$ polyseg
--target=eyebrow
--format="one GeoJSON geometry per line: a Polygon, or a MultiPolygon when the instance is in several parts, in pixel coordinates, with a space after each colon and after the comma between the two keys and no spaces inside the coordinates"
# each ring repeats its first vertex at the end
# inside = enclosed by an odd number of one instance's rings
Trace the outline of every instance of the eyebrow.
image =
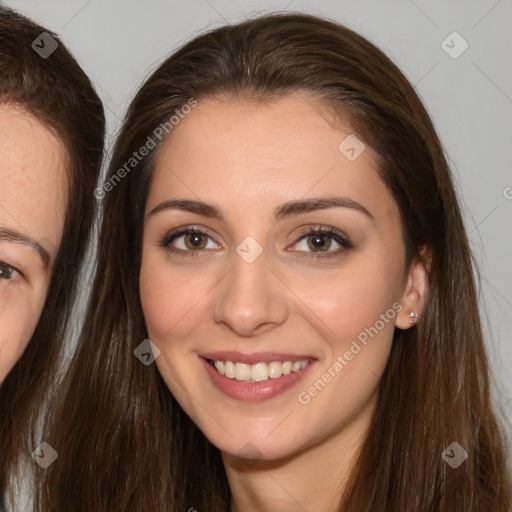
{"type": "MultiPolygon", "coordinates": [[[[373,215],[361,204],[347,197],[333,196],[322,198],[315,198],[304,200],[294,200],[283,203],[274,210],[273,219],[276,221],[293,216],[324,209],[339,207],[353,209],[362,213],[371,219],[375,220],[373,215]]],[[[183,199],[173,199],[161,203],[151,210],[148,216],[151,216],[168,209],[178,209],[200,215],[224,221],[225,217],[221,209],[216,205],[200,201],[183,199]]]]}
{"type": "Polygon", "coordinates": [[[29,247],[31,249],[39,256],[46,268],[48,268],[50,261],[50,256],[48,253],[41,245],[31,238],[18,232],[14,231],[10,229],[0,227],[0,241],[5,241],[29,247]]]}

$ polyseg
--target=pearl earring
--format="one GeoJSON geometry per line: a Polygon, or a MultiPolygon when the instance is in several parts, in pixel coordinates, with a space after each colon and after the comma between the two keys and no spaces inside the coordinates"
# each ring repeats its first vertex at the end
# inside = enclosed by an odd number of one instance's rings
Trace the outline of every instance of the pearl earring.
{"type": "Polygon", "coordinates": [[[415,313],[411,311],[409,314],[409,319],[410,317],[409,323],[411,324],[415,324],[418,317],[419,316],[415,313]]]}

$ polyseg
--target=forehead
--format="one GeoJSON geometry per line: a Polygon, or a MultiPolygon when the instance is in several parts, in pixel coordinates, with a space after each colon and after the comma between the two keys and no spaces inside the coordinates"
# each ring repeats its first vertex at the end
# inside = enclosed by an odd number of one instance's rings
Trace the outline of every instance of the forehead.
{"type": "Polygon", "coordinates": [[[0,222],[4,226],[29,235],[36,240],[44,238],[55,241],[59,239],[62,230],[67,188],[67,177],[64,148],[54,134],[31,115],[19,108],[10,105],[0,104],[0,222]]]}
{"type": "Polygon", "coordinates": [[[222,204],[235,215],[250,208],[262,210],[284,201],[311,196],[342,194],[356,201],[377,203],[386,210],[395,210],[395,205],[379,175],[373,150],[358,140],[349,127],[335,127],[317,101],[301,95],[290,95],[276,101],[268,102],[222,98],[203,100],[176,126],[159,151],[148,200],[148,209],[171,197],[200,198],[222,204]],[[360,144],[357,149],[365,148],[357,158],[349,159],[343,151],[347,142],[360,144]]]}

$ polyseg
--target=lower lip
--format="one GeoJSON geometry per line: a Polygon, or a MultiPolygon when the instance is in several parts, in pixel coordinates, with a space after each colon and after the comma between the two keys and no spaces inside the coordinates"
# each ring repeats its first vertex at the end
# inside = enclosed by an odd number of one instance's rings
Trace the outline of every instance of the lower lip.
{"type": "Polygon", "coordinates": [[[259,402],[273,398],[285,392],[299,382],[315,363],[313,360],[303,369],[274,379],[270,378],[264,382],[254,383],[239,381],[235,379],[230,379],[222,375],[205,359],[200,357],[202,363],[216,387],[221,391],[232,398],[239,400],[251,402],[259,402]]]}

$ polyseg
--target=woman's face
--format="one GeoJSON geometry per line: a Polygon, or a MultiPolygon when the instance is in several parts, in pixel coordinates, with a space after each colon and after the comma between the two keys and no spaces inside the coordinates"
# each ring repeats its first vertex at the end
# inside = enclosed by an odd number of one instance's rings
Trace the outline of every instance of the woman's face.
{"type": "Polygon", "coordinates": [[[64,222],[64,199],[66,195],[66,173],[63,150],[60,143],[52,133],[33,117],[21,109],[3,103],[0,107],[0,383],[5,378],[25,349],[35,329],[43,307],[49,285],[51,264],[61,240],[64,222]]]}
{"type": "Polygon", "coordinates": [[[362,434],[374,407],[378,383],[388,358],[395,326],[409,328],[409,314],[417,296],[412,285],[419,276],[405,270],[405,252],[398,209],[377,173],[375,155],[347,130],[337,130],[321,116],[313,101],[294,95],[274,103],[203,100],[181,121],[159,153],[147,200],[140,281],[141,299],[150,339],[161,352],[155,363],[175,398],[210,441],[226,454],[273,459],[287,456],[339,436],[350,442],[362,434]]]}

